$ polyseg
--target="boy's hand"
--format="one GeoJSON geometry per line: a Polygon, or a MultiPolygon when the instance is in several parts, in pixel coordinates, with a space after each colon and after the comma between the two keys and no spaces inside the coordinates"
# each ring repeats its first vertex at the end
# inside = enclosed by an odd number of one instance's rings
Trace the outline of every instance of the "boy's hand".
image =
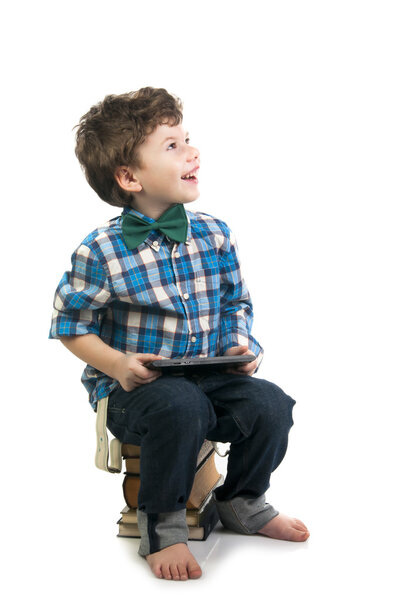
{"type": "Polygon", "coordinates": [[[164,357],[152,354],[138,354],[124,354],[117,358],[114,367],[114,376],[119,382],[122,388],[128,392],[141,385],[150,383],[154,381],[162,374],[161,371],[148,368],[144,365],[153,361],[161,359],[164,357]]]}
{"type": "MultiPolygon", "coordinates": [[[[228,373],[249,375],[250,376],[256,371],[257,367],[257,359],[249,363],[244,364],[238,367],[231,367],[227,369],[228,373]]],[[[250,355],[254,355],[254,353],[248,349],[248,346],[235,346],[230,348],[225,352],[225,356],[250,355]]]]}

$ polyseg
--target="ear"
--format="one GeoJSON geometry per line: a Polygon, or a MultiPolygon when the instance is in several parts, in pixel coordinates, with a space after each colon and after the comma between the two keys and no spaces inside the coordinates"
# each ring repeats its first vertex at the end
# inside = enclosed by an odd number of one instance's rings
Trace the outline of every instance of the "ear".
{"type": "Polygon", "coordinates": [[[140,192],[142,189],[142,185],[134,174],[131,168],[127,166],[121,166],[116,169],[114,176],[119,186],[124,190],[128,192],[140,192]]]}

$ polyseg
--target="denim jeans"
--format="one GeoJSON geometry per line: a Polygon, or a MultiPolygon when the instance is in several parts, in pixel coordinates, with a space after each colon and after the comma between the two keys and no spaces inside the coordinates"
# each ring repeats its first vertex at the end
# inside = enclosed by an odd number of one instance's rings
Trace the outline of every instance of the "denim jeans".
{"type": "MultiPolygon", "coordinates": [[[[164,514],[172,521],[174,512],[184,511],[194,480],[197,456],[204,439],[230,443],[227,473],[224,484],[216,489],[214,495],[219,507],[220,518],[224,525],[243,533],[253,533],[278,513],[264,502],[264,493],[268,489],[271,474],[281,462],[286,452],[289,430],[293,424],[292,411],[295,401],[272,382],[249,376],[210,372],[205,375],[194,375],[190,377],[162,376],[127,393],[120,386],[109,397],[107,426],[114,436],[123,442],[141,445],[139,505],[138,515],[145,528],[161,523],[164,514]],[[235,527],[233,522],[237,513],[240,523],[235,527]]],[[[173,518],[182,523],[181,512],[173,518]]],[[[181,539],[187,535],[181,530],[181,539]]]]}

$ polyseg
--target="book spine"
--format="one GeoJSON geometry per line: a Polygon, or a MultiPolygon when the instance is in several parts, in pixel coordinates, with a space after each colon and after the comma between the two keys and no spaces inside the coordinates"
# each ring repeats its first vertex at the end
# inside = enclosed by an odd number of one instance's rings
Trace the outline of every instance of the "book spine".
{"type": "Polygon", "coordinates": [[[219,520],[219,518],[217,510],[215,510],[208,521],[202,525],[204,530],[203,540],[206,540],[209,535],[214,528],[217,524],[219,520]]]}

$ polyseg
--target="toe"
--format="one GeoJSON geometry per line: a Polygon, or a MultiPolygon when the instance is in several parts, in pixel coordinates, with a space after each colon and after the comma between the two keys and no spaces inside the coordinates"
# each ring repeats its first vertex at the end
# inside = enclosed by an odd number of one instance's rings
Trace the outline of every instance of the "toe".
{"type": "Polygon", "coordinates": [[[183,563],[179,563],[178,566],[179,573],[181,581],[182,580],[187,580],[188,578],[188,573],[186,567],[183,563]]]}
{"type": "Polygon", "coordinates": [[[161,569],[162,571],[162,575],[166,580],[170,580],[172,578],[170,572],[169,565],[162,565],[161,569]]]}
{"type": "Polygon", "coordinates": [[[171,566],[170,564],[170,572],[173,580],[179,580],[180,578],[179,572],[178,568],[176,564],[172,564],[171,566]]]}
{"type": "Polygon", "coordinates": [[[193,579],[198,578],[201,576],[202,572],[198,564],[194,561],[190,561],[187,566],[188,568],[189,577],[193,579]]]}
{"type": "Polygon", "coordinates": [[[162,578],[162,569],[161,564],[158,564],[154,561],[148,560],[149,565],[154,575],[158,578],[162,578]]]}
{"type": "Polygon", "coordinates": [[[295,529],[299,531],[303,531],[306,532],[308,531],[305,525],[303,524],[295,523],[294,526],[295,529]]]}
{"type": "Polygon", "coordinates": [[[301,520],[297,519],[293,519],[296,525],[301,526],[299,527],[307,531],[308,530],[306,526],[301,520]]]}
{"type": "Polygon", "coordinates": [[[299,522],[295,523],[294,527],[306,540],[310,533],[305,525],[301,521],[297,521],[299,522]]]}
{"type": "Polygon", "coordinates": [[[302,531],[295,530],[294,537],[295,540],[298,541],[305,541],[309,536],[309,532],[305,530],[306,531],[300,530],[302,531]]]}

